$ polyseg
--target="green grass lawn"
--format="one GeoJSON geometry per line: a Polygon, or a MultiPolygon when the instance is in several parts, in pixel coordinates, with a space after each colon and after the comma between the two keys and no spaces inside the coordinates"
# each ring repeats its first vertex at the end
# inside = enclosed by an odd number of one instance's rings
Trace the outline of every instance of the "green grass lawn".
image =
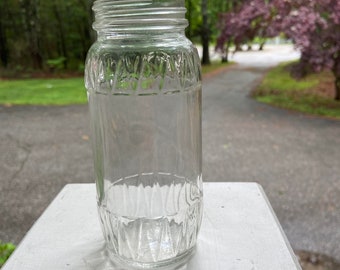
{"type": "Polygon", "coordinates": [[[82,77],[78,78],[56,79],[37,79],[15,80],[0,80],[0,104],[29,105],[56,105],[79,104],[86,103],[86,92],[84,86],[84,81],[82,77]]]}
{"type": "MultiPolygon", "coordinates": [[[[78,78],[48,79],[31,79],[9,80],[0,80],[0,104],[11,105],[58,105],[79,104],[83,104],[87,103],[86,92],[84,85],[83,77],[78,77],[78,78]]],[[[206,74],[215,70],[220,69],[229,64],[217,62],[202,68],[203,74],[206,74]]]]}
{"type": "Polygon", "coordinates": [[[202,66],[202,73],[205,75],[224,68],[232,64],[233,64],[233,62],[223,63],[220,61],[213,61],[210,65],[206,65],[202,66]]]}
{"type": "Polygon", "coordinates": [[[9,243],[4,243],[0,241],[0,269],[6,261],[14,250],[15,248],[15,246],[13,244],[9,243]]]}
{"type": "Polygon", "coordinates": [[[322,73],[309,75],[305,78],[300,80],[296,80],[290,76],[288,66],[290,64],[283,64],[274,68],[267,73],[262,82],[255,90],[252,94],[258,101],[280,107],[314,115],[325,116],[340,119],[340,102],[335,101],[333,97],[324,93],[323,90],[327,90],[329,93],[329,89],[333,87],[333,83],[334,79],[331,73],[326,71],[322,73]]]}

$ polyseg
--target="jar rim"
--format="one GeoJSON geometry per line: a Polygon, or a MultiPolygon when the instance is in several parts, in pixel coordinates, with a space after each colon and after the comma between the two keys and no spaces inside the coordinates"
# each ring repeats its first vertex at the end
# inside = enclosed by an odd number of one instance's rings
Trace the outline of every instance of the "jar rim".
{"type": "Polygon", "coordinates": [[[155,32],[163,31],[167,32],[172,31],[183,30],[189,25],[185,17],[186,9],[182,0],[169,0],[165,1],[155,0],[142,0],[138,1],[134,0],[98,0],[94,2],[93,9],[95,16],[95,22],[93,23],[93,27],[98,33],[105,32],[113,32],[117,33],[128,32],[155,32]]]}

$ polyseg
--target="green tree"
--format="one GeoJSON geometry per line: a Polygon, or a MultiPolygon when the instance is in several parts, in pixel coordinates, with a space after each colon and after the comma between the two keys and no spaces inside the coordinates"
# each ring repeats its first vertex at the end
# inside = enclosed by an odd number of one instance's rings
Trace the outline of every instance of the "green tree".
{"type": "Polygon", "coordinates": [[[40,14],[40,0],[20,0],[20,7],[22,22],[22,29],[25,39],[27,47],[27,51],[30,56],[31,64],[33,68],[37,69],[41,69],[43,66],[43,58],[41,54],[42,49],[40,45],[41,37],[41,30],[40,23],[41,25],[40,14]]]}
{"type": "MultiPolygon", "coordinates": [[[[63,69],[77,69],[80,64],[83,63],[88,49],[93,42],[95,36],[91,26],[93,20],[91,8],[94,0],[0,0],[0,67],[20,71],[25,69],[42,70],[46,70],[50,67],[48,63],[62,63],[63,69]]],[[[194,42],[201,42],[203,46],[203,64],[207,64],[210,62],[209,51],[209,46],[215,39],[218,35],[218,30],[217,26],[219,14],[229,10],[239,1],[233,0],[228,1],[222,0],[187,0],[186,3],[189,26],[186,30],[187,36],[194,42]]]]}
{"type": "Polygon", "coordinates": [[[76,69],[80,63],[84,62],[87,51],[94,39],[94,35],[91,28],[92,20],[92,0],[48,0],[44,1],[40,0],[0,0],[0,66],[10,69],[37,69],[39,70],[48,68],[47,61],[51,59],[65,58],[64,64],[64,68],[76,69]]]}
{"type": "Polygon", "coordinates": [[[208,17],[208,0],[202,0],[201,5],[202,18],[201,37],[202,45],[203,49],[202,58],[202,64],[205,65],[209,65],[210,63],[209,47],[210,39],[210,31],[208,17]]]}
{"type": "Polygon", "coordinates": [[[188,37],[194,42],[201,42],[203,49],[203,54],[202,64],[210,64],[209,45],[215,41],[219,34],[219,29],[218,25],[220,20],[219,19],[222,14],[229,12],[235,9],[243,1],[237,0],[231,0],[227,1],[223,0],[187,0],[186,3],[187,13],[187,17],[189,25],[186,31],[188,37]]]}
{"type": "Polygon", "coordinates": [[[8,8],[7,4],[7,0],[3,0],[1,1],[0,2],[0,60],[3,66],[7,66],[9,60],[8,53],[8,49],[7,30],[7,25],[8,19],[5,12],[8,8]]]}

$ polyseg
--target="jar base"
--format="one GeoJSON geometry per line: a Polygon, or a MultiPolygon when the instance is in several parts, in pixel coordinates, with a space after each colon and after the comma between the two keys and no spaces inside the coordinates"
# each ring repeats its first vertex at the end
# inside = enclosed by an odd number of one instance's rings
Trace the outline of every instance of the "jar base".
{"type": "Polygon", "coordinates": [[[128,260],[118,256],[112,252],[111,252],[109,248],[107,246],[107,250],[108,256],[112,263],[123,268],[120,270],[137,269],[135,270],[146,269],[153,269],[170,270],[174,270],[178,269],[182,266],[188,262],[195,253],[196,249],[196,245],[185,252],[173,258],[156,262],[150,262],[150,263],[128,260]]]}

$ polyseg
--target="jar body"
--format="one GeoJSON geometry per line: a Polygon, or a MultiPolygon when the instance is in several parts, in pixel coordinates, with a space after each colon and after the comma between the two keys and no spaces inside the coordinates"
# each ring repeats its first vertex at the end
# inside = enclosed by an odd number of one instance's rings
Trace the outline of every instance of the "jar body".
{"type": "Polygon", "coordinates": [[[202,217],[202,180],[201,169],[202,165],[201,134],[201,85],[200,64],[196,49],[182,34],[151,34],[126,39],[121,37],[98,40],[90,49],[86,62],[85,81],[88,94],[97,193],[98,209],[103,232],[110,256],[113,260],[127,264],[132,267],[151,268],[171,264],[182,259],[190,254],[195,245],[202,217]]]}

